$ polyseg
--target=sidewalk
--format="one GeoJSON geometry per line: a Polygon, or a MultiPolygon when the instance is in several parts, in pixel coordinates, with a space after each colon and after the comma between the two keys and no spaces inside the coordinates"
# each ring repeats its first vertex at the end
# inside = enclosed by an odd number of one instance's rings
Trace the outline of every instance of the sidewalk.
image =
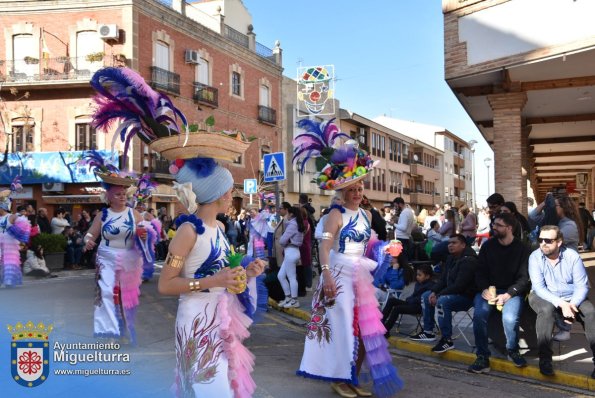
{"type": "MultiPolygon", "coordinates": [[[[563,342],[553,342],[554,354],[553,358],[555,375],[551,377],[545,377],[539,372],[537,356],[524,355],[530,366],[523,368],[516,368],[506,357],[490,346],[491,353],[490,366],[492,370],[513,375],[517,377],[572,387],[595,392],[595,379],[591,379],[590,375],[594,367],[592,359],[592,353],[586,339],[581,325],[575,322],[571,332],[571,339],[563,342]]],[[[398,349],[418,354],[442,361],[456,362],[468,365],[475,360],[474,348],[469,345],[463,337],[459,335],[454,341],[455,349],[442,354],[435,354],[430,351],[436,342],[423,343],[410,340],[406,336],[416,330],[417,323],[416,317],[405,315],[397,332],[396,327],[391,330],[390,345],[398,349]]],[[[308,291],[306,297],[299,297],[300,308],[281,309],[274,300],[269,299],[269,303],[273,308],[305,321],[310,321],[311,304],[313,291],[308,291]]],[[[595,253],[582,253],[590,280],[595,281],[595,253]]],[[[474,344],[473,327],[469,318],[461,320],[460,325],[461,329],[471,344],[474,344]]],[[[457,313],[453,319],[453,326],[458,322],[465,313],[457,313]]],[[[589,297],[592,301],[595,297],[595,292],[591,288],[589,297]]],[[[318,282],[317,276],[314,281],[314,287],[318,282]]],[[[453,327],[453,331],[456,335],[458,331],[453,327]]]]}

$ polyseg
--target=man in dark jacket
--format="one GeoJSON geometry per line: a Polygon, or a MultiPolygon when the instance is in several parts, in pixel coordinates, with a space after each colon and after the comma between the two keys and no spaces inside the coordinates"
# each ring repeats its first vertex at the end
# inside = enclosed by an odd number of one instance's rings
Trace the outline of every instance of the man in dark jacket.
{"type": "Polygon", "coordinates": [[[47,209],[43,208],[39,208],[38,210],[37,221],[38,227],[39,225],[40,232],[50,234],[52,233],[52,229],[51,226],[50,221],[47,216],[47,209]]]}
{"type": "Polygon", "coordinates": [[[468,370],[475,373],[484,373],[490,371],[488,341],[488,322],[491,311],[497,308],[502,311],[502,321],[506,338],[506,345],[509,359],[518,367],[523,367],[527,365],[526,361],[519,352],[518,340],[519,320],[522,312],[524,299],[530,288],[528,269],[529,247],[514,237],[513,232],[517,222],[512,214],[500,213],[493,218],[494,237],[484,243],[481,247],[476,275],[476,282],[479,293],[475,295],[473,325],[477,358],[468,370]],[[494,287],[495,293],[491,291],[490,287],[494,287]]]}
{"type": "Polygon", "coordinates": [[[436,353],[442,353],[455,348],[452,339],[452,312],[467,311],[473,304],[473,298],[476,292],[475,283],[475,274],[477,266],[477,256],[474,250],[466,245],[466,237],[461,234],[455,234],[450,237],[448,243],[449,255],[445,263],[445,268],[440,279],[433,287],[430,292],[426,292],[422,297],[422,304],[424,319],[424,331],[415,336],[411,336],[411,340],[424,341],[432,341],[436,338],[433,333],[435,308],[438,308],[438,322],[442,335],[441,340],[431,350],[436,353]]]}

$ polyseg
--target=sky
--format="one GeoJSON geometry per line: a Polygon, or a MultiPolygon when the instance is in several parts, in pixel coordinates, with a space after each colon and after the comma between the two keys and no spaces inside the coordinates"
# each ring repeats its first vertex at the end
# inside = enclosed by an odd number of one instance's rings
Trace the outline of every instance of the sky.
{"type": "MultiPolygon", "coordinates": [[[[284,75],[296,79],[297,67],[333,64],[335,68],[335,95],[342,107],[370,119],[383,115],[405,120],[440,126],[468,141],[477,140],[475,156],[476,194],[478,204],[483,205],[488,194],[488,172],[483,159],[494,157],[491,149],[444,80],[444,54],[442,0],[329,0],[325,2],[274,0],[242,0],[252,16],[256,41],[272,49],[276,40],[280,41],[283,52],[284,75]]],[[[490,187],[493,191],[493,159],[489,168],[490,187]]]]}

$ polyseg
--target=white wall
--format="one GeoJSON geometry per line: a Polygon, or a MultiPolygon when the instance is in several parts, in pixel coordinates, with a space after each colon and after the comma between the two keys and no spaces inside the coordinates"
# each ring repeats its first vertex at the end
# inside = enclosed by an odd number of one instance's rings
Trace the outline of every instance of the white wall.
{"type": "Polygon", "coordinates": [[[595,24],[593,20],[595,16],[595,1],[589,0],[514,0],[467,15],[459,19],[459,42],[467,42],[467,57],[469,65],[485,62],[546,47],[558,45],[571,42],[595,35],[595,24]],[[486,46],[487,41],[490,45],[486,46]]]}

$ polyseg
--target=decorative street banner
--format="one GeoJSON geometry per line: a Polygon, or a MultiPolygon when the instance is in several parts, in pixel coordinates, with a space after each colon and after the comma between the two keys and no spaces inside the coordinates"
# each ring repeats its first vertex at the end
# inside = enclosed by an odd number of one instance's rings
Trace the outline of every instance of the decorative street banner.
{"type": "MultiPolygon", "coordinates": [[[[99,180],[91,170],[90,172],[89,166],[77,164],[77,161],[81,159],[84,151],[65,151],[61,152],[48,152],[34,153],[30,152],[24,153],[19,152],[8,154],[8,161],[0,167],[0,185],[10,185],[15,176],[21,176],[21,184],[35,184],[51,182],[72,183],[98,182],[99,180]]],[[[118,167],[119,157],[117,152],[102,150],[96,152],[104,159],[106,163],[112,164],[118,167]]]]}
{"type": "Polygon", "coordinates": [[[303,67],[298,68],[297,89],[297,95],[298,111],[313,115],[335,115],[334,96],[334,65],[323,65],[325,66],[303,67]]]}

